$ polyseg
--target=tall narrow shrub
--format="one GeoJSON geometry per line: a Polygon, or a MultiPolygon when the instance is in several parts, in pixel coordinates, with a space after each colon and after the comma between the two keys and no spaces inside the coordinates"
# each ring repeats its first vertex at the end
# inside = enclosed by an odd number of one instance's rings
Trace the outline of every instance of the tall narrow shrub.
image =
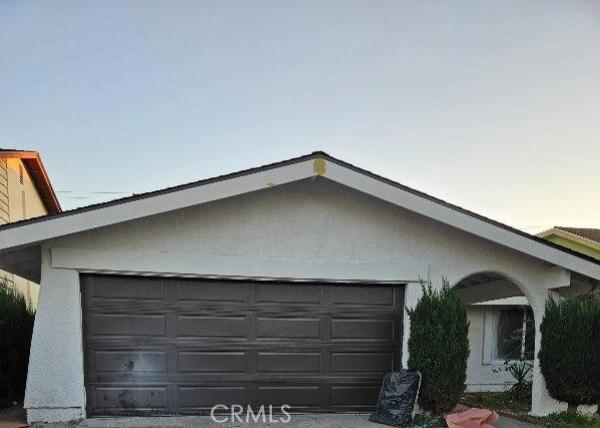
{"type": "Polygon", "coordinates": [[[540,367],[545,379],[548,391],[553,398],[568,403],[568,411],[575,412],[578,405],[592,405],[600,402],[600,294],[591,294],[555,300],[551,297],[546,303],[545,312],[541,325],[541,348],[539,353],[540,367]]]}
{"type": "Polygon", "coordinates": [[[418,401],[420,407],[435,414],[440,414],[451,410],[455,407],[465,390],[465,386],[468,356],[470,351],[468,337],[469,324],[465,307],[447,281],[444,278],[441,290],[434,290],[430,284],[423,284],[423,295],[413,310],[408,310],[411,324],[408,345],[409,357],[408,364],[409,368],[419,370],[422,375],[422,381],[418,401]]]}
{"type": "Polygon", "coordinates": [[[13,402],[22,400],[25,388],[34,315],[32,308],[28,306],[25,297],[18,291],[4,283],[0,281],[0,406],[5,406],[13,402]]]}

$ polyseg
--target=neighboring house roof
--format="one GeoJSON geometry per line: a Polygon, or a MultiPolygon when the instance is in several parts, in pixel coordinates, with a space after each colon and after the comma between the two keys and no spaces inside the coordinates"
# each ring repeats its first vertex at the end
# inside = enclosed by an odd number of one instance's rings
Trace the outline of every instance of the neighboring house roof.
{"type": "Polygon", "coordinates": [[[556,226],[548,230],[541,232],[537,236],[566,247],[577,252],[582,253],[600,260],[600,229],[592,228],[581,228],[556,226]]]}
{"type": "Polygon", "coordinates": [[[35,151],[10,149],[0,149],[0,158],[17,158],[21,160],[31,177],[43,203],[49,214],[56,214],[62,212],[59,202],[43,164],[39,153],[35,151]]]}
{"type": "Polygon", "coordinates": [[[600,229],[588,228],[561,227],[557,227],[555,228],[566,231],[584,238],[591,240],[595,242],[600,243],[600,229]]]}
{"type": "Polygon", "coordinates": [[[160,190],[149,192],[43,217],[0,226],[0,253],[33,245],[52,238],[171,211],[303,179],[321,176],[448,225],[550,263],[595,279],[600,279],[600,261],[565,248],[490,219],[393,181],[335,158],[323,152],[315,152],[310,154],[263,166],[160,190]]]}

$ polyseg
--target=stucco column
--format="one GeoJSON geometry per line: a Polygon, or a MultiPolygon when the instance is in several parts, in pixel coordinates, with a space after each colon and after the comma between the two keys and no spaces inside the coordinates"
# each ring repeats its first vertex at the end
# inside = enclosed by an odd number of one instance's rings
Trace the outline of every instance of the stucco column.
{"type": "Polygon", "coordinates": [[[33,332],[24,405],[27,410],[27,422],[63,422],[85,418],[85,396],[83,372],[82,331],[80,290],[78,273],[74,270],[52,269],[49,249],[42,249],[42,258],[40,291],[33,332]]]}
{"type": "MultiPolygon", "coordinates": [[[[409,309],[413,309],[416,305],[422,296],[422,285],[419,283],[410,283],[405,286],[404,306],[409,309]]],[[[403,331],[402,354],[402,367],[407,369],[409,356],[408,347],[408,342],[410,334],[410,318],[406,309],[404,309],[403,316],[403,331]]]]}
{"type": "MultiPolygon", "coordinates": [[[[536,302],[530,300],[530,304],[534,313],[535,325],[536,330],[535,337],[535,352],[532,382],[532,393],[531,414],[535,416],[545,416],[553,412],[561,411],[566,409],[566,404],[553,399],[549,394],[546,388],[545,380],[541,372],[538,355],[541,343],[541,337],[540,326],[545,310],[545,300],[536,302]]],[[[554,293],[548,292],[547,298],[554,293]]]]}

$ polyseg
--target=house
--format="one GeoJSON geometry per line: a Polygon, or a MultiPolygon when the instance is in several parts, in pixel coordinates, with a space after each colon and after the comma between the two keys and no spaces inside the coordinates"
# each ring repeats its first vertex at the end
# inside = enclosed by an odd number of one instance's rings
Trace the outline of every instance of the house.
{"type": "MultiPolygon", "coordinates": [[[[0,224],[15,222],[49,214],[55,214],[61,211],[60,205],[51,184],[39,154],[33,151],[6,149],[0,149],[0,224]]],[[[38,284],[24,278],[5,271],[0,271],[0,280],[9,285],[16,288],[24,294],[27,300],[33,307],[37,306],[38,292],[39,288],[38,284]]]]}
{"type": "MultiPolygon", "coordinates": [[[[100,415],[160,413],[196,414],[209,412],[213,404],[289,404],[295,412],[368,410],[375,404],[382,375],[406,363],[410,322],[404,307],[413,307],[421,295],[421,280],[430,278],[436,287],[445,276],[469,305],[520,296],[528,301],[537,332],[547,296],[586,292],[600,280],[600,261],[507,226],[319,152],[281,162],[0,227],[0,267],[42,284],[33,334],[25,401],[29,421],[65,421],[100,415]]],[[[534,357],[532,412],[542,416],[564,405],[549,398],[536,356],[541,342],[537,333],[533,346],[534,357]]],[[[485,326],[472,317],[470,384],[487,384],[482,345],[485,326]]]]}
{"type": "Polygon", "coordinates": [[[562,227],[556,226],[537,235],[537,236],[577,252],[587,255],[596,259],[600,259],[600,229],[588,228],[562,227]]]}

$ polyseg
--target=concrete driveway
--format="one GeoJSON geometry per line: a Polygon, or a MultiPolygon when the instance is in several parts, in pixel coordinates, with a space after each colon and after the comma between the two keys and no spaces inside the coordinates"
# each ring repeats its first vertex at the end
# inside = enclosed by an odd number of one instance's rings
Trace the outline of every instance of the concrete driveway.
{"type": "Polygon", "coordinates": [[[80,423],[78,427],[93,428],[144,428],[148,427],[191,428],[203,428],[207,427],[214,428],[253,427],[251,428],[268,427],[305,428],[315,428],[319,427],[338,428],[373,427],[381,428],[382,425],[369,423],[367,414],[356,415],[352,414],[316,414],[314,415],[291,415],[291,421],[287,423],[278,421],[271,423],[251,422],[227,422],[219,423],[214,421],[208,416],[174,417],[161,417],[157,418],[147,417],[119,418],[96,418],[86,420],[80,423]]]}
{"type": "MultiPolygon", "coordinates": [[[[231,428],[236,427],[257,428],[261,427],[310,428],[356,428],[360,427],[375,428],[382,428],[386,426],[369,422],[367,414],[316,414],[314,415],[293,415],[289,423],[276,422],[272,423],[255,423],[251,421],[247,423],[235,422],[219,423],[212,421],[210,417],[205,416],[201,417],[162,417],[158,418],[144,417],[122,418],[93,418],[81,422],[78,427],[93,428],[151,428],[160,427],[183,428],[231,428]]],[[[504,417],[501,417],[499,422],[495,426],[499,428],[535,428],[540,426],[526,423],[504,417]]]]}
{"type": "MultiPolygon", "coordinates": [[[[87,419],[78,423],[62,424],[37,424],[33,425],[42,428],[155,428],[165,427],[170,428],[233,428],[237,427],[256,428],[264,427],[299,428],[354,428],[361,427],[382,428],[386,425],[375,424],[368,421],[368,414],[314,414],[312,415],[293,415],[289,423],[278,422],[274,423],[239,423],[219,423],[212,421],[210,417],[206,416],[172,417],[133,417],[111,418],[97,418],[87,419]]],[[[19,428],[28,426],[25,421],[25,411],[21,408],[14,408],[10,409],[0,409],[0,428],[19,428]]],[[[502,416],[495,426],[499,428],[541,428],[541,426],[522,422],[502,416]]]]}

